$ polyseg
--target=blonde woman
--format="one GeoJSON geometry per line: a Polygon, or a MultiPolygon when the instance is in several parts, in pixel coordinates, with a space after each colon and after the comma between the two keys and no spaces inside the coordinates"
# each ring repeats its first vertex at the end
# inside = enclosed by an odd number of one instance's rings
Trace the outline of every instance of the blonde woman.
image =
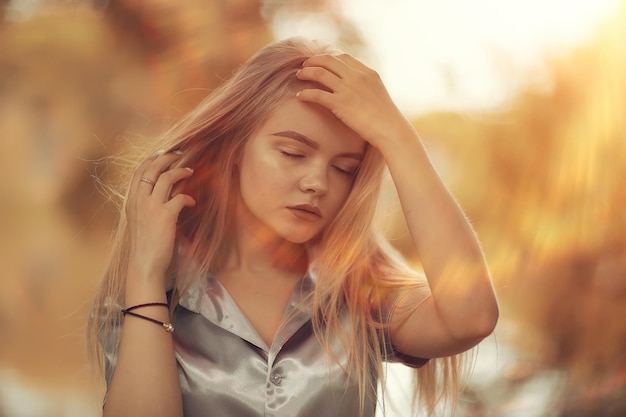
{"type": "Polygon", "coordinates": [[[391,100],[378,75],[356,59],[316,42],[293,38],[272,44],[257,53],[220,87],[162,137],[129,178],[114,251],[95,304],[90,327],[92,344],[104,360],[107,385],[104,416],[158,417],[374,416],[376,405],[376,389],[385,361],[399,361],[415,368],[417,404],[431,411],[445,393],[454,395],[461,365],[458,357],[492,332],[499,312],[481,250],[468,222],[432,167],[417,133],[391,100]],[[372,225],[385,166],[395,183],[409,230],[423,264],[424,276],[414,271],[385,242],[372,225]]]}

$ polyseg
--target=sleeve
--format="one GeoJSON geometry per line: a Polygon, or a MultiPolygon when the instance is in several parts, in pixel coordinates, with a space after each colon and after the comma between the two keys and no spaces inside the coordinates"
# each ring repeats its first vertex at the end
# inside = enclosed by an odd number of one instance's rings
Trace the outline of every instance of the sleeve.
{"type": "MultiPolygon", "coordinates": [[[[103,400],[103,407],[106,402],[109,388],[115,368],[117,363],[119,343],[120,341],[122,324],[123,320],[123,315],[121,311],[122,307],[113,303],[107,303],[107,308],[113,308],[115,312],[109,316],[107,325],[110,329],[110,331],[107,338],[101,332],[98,336],[98,340],[102,348],[104,363],[104,372],[106,387],[106,391],[103,400]]],[[[166,293],[168,305],[171,301],[172,295],[172,290],[170,289],[166,293]]],[[[104,320],[102,317],[100,320],[104,320]]]]}
{"type": "MultiPolygon", "coordinates": [[[[117,346],[113,346],[112,340],[105,340],[107,341],[100,340],[103,349],[104,361],[104,369],[107,392],[111,382],[112,377],[117,361],[117,346]]],[[[119,327],[114,331],[119,333],[119,327]]],[[[114,337],[110,339],[115,339],[118,337],[114,337]]],[[[105,402],[106,400],[106,393],[105,395],[105,402]]]]}
{"type": "Polygon", "coordinates": [[[113,372],[117,362],[117,358],[121,328],[121,317],[116,315],[108,319],[109,321],[108,326],[110,330],[107,337],[101,332],[98,336],[99,343],[102,349],[104,365],[104,374],[106,386],[106,390],[103,401],[103,407],[106,402],[108,391],[112,378],[113,372]]]}
{"type": "Polygon", "coordinates": [[[379,312],[381,321],[383,325],[383,350],[384,348],[383,358],[386,362],[395,363],[400,363],[413,368],[419,368],[425,365],[430,360],[427,358],[423,358],[411,356],[400,352],[392,343],[388,325],[391,323],[391,319],[402,296],[401,293],[395,297],[391,298],[392,302],[382,303],[379,312]]]}

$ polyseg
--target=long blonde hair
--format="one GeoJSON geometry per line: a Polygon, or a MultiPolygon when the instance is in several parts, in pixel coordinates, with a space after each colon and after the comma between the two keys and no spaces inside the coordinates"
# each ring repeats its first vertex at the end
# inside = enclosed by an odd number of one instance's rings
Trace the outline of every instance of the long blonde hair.
{"type": "MultiPolygon", "coordinates": [[[[176,252],[170,270],[173,280],[172,306],[176,305],[180,295],[193,280],[219,270],[229,248],[224,243],[228,241],[234,199],[238,192],[232,173],[246,141],[279,104],[308,84],[295,78],[296,72],[307,58],[320,54],[335,54],[339,51],[320,43],[299,38],[290,38],[264,47],[193,110],[163,135],[143,157],[158,149],[183,151],[184,165],[194,167],[194,177],[186,186],[197,201],[196,207],[184,209],[179,218],[179,236],[186,241],[185,250],[176,252]]],[[[383,157],[370,145],[360,166],[351,191],[341,211],[316,240],[317,256],[315,261],[316,285],[310,300],[314,330],[322,345],[328,348],[331,339],[339,339],[351,355],[345,371],[358,382],[361,408],[369,395],[376,395],[378,378],[384,378],[383,363],[390,346],[381,302],[401,287],[426,285],[373,227],[378,197],[385,167],[383,157]],[[347,315],[352,328],[348,332],[339,320],[347,315]]],[[[102,351],[99,340],[114,348],[118,344],[116,328],[121,324],[120,307],[124,305],[123,297],[128,259],[128,236],[124,211],[122,206],[112,254],[96,298],[88,329],[88,340],[92,355],[101,365],[102,351]]],[[[416,370],[416,400],[430,412],[446,393],[456,394],[460,369],[458,357],[431,360],[423,367],[416,370]]]]}

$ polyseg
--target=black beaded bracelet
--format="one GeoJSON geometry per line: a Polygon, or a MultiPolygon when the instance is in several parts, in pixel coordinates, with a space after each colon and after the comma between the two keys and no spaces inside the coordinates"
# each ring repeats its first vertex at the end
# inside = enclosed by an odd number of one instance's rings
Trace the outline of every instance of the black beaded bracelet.
{"type": "Polygon", "coordinates": [[[122,310],[123,315],[130,315],[159,325],[163,327],[166,331],[170,333],[174,331],[174,326],[170,323],[165,323],[155,319],[136,313],[131,311],[142,307],[155,306],[159,306],[170,307],[165,303],[144,303],[146,304],[141,304],[130,307],[122,310]]]}

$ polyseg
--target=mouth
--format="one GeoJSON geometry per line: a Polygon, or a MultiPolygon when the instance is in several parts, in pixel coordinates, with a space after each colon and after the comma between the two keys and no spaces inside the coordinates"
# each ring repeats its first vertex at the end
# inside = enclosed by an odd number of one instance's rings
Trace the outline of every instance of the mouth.
{"type": "Polygon", "coordinates": [[[309,204],[304,204],[300,205],[292,206],[287,207],[295,214],[299,214],[314,219],[318,219],[322,217],[321,210],[317,207],[313,206],[309,204]]]}

